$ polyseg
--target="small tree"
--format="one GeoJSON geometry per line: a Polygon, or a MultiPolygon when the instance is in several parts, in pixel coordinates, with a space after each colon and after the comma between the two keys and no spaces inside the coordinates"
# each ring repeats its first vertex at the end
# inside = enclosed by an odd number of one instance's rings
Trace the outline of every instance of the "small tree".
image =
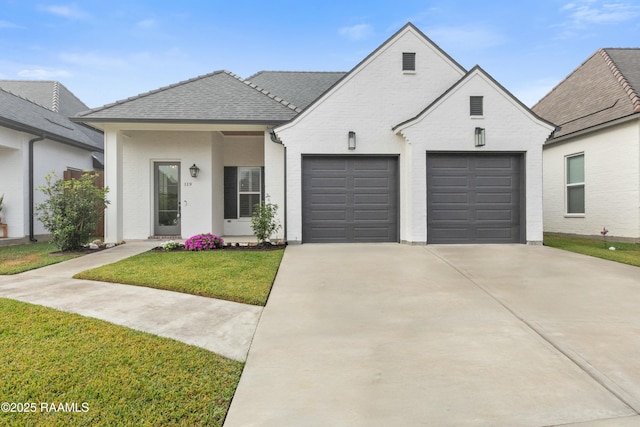
{"type": "Polygon", "coordinates": [[[37,206],[38,218],[52,235],[52,243],[64,251],[80,249],[86,243],[94,231],[102,213],[110,201],[105,198],[109,188],[100,189],[94,185],[95,175],[89,172],[85,172],[80,179],[73,179],[66,181],[58,178],[54,171],[52,174],[46,176],[46,185],[39,187],[38,190],[43,192],[49,198],[37,206]]]}
{"type": "Polygon", "coordinates": [[[253,231],[260,244],[264,244],[269,238],[281,228],[277,215],[278,205],[268,202],[269,198],[267,195],[267,202],[262,202],[254,206],[254,211],[251,219],[253,231]]]}

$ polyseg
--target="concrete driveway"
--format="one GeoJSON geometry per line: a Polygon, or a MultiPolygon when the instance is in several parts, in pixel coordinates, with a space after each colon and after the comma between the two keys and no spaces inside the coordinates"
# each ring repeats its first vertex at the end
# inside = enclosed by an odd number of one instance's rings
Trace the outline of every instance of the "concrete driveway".
{"type": "Polygon", "coordinates": [[[640,269],[544,247],[517,245],[430,246],[424,247],[392,244],[296,245],[287,249],[268,304],[263,312],[236,395],[224,426],[545,426],[554,425],[613,426],[640,426],[640,269]]]}

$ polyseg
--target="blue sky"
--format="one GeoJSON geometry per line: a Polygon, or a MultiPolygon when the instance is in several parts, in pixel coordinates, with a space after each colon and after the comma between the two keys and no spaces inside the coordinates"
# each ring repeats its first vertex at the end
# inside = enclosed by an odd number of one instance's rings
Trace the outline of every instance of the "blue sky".
{"type": "Polygon", "coordinates": [[[640,47],[640,2],[636,0],[569,0],[471,1],[439,0],[405,1],[369,0],[365,1],[301,0],[190,1],[112,0],[56,1],[0,0],[0,79],[40,79],[60,81],[90,107],[95,107],[220,69],[225,69],[245,78],[260,70],[348,71],[405,24],[411,22],[464,67],[469,69],[478,64],[527,105],[531,106],[600,47],[640,47]]]}

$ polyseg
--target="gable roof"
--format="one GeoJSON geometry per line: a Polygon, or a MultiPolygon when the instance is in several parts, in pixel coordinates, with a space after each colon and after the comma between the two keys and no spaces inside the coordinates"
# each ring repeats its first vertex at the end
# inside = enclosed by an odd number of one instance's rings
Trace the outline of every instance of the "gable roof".
{"type": "Polygon", "coordinates": [[[81,111],[85,111],[89,108],[61,83],[57,81],[10,80],[0,80],[0,89],[7,91],[29,100],[50,110],[61,114],[67,117],[72,116],[81,111]]]}
{"type": "Polygon", "coordinates": [[[230,123],[273,124],[288,121],[301,111],[298,106],[266,90],[227,71],[218,71],[181,82],[94,109],[80,113],[74,117],[73,121],[100,122],[134,122],[211,123],[230,123]]]}
{"type": "Polygon", "coordinates": [[[346,72],[307,72],[285,71],[261,71],[246,79],[247,80],[291,102],[300,108],[304,109],[334,84],[347,74],[346,72]]]}
{"type": "Polygon", "coordinates": [[[89,129],[79,124],[71,122],[68,117],[1,89],[0,90],[0,126],[40,136],[44,134],[49,139],[92,151],[103,151],[103,138],[101,133],[89,129]]]}
{"type": "Polygon", "coordinates": [[[451,93],[460,85],[467,80],[474,74],[480,74],[487,78],[494,85],[522,108],[537,119],[542,121],[551,126],[553,126],[553,124],[542,118],[537,115],[497,81],[483,69],[478,64],[470,70],[459,80],[440,96],[414,117],[396,125],[391,129],[394,131],[399,131],[403,128],[409,127],[419,120],[427,113],[451,93]]]}
{"type": "Polygon", "coordinates": [[[559,126],[552,136],[556,138],[629,116],[640,113],[640,49],[599,49],[536,104],[531,108],[535,113],[559,126]]]}

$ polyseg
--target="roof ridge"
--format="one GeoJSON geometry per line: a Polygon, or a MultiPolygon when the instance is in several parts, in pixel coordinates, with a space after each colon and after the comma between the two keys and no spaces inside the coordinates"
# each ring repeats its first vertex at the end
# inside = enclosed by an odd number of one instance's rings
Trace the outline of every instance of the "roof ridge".
{"type": "Polygon", "coordinates": [[[249,81],[244,79],[237,75],[229,71],[225,71],[223,72],[243,83],[251,88],[256,90],[264,95],[286,107],[296,112],[299,113],[303,110],[292,103],[272,93],[249,81]]]}
{"type": "Polygon", "coordinates": [[[229,73],[225,70],[216,70],[216,71],[206,74],[198,76],[172,84],[165,86],[133,96],[123,99],[98,107],[77,113],[76,116],[79,117],[85,116],[89,114],[108,109],[115,106],[120,105],[142,98],[183,85],[222,73],[229,73]]]}
{"type": "Polygon", "coordinates": [[[604,48],[598,49],[598,51],[604,60],[606,64],[610,69],[612,73],[614,78],[618,81],[624,92],[628,95],[633,107],[634,112],[640,112],[640,97],[638,93],[631,85],[613,60],[604,48]]]}
{"type": "Polygon", "coordinates": [[[52,111],[60,113],[59,112],[59,104],[60,93],[59,82],[55,81],[53,82],[52,103],[52,111]]]}

